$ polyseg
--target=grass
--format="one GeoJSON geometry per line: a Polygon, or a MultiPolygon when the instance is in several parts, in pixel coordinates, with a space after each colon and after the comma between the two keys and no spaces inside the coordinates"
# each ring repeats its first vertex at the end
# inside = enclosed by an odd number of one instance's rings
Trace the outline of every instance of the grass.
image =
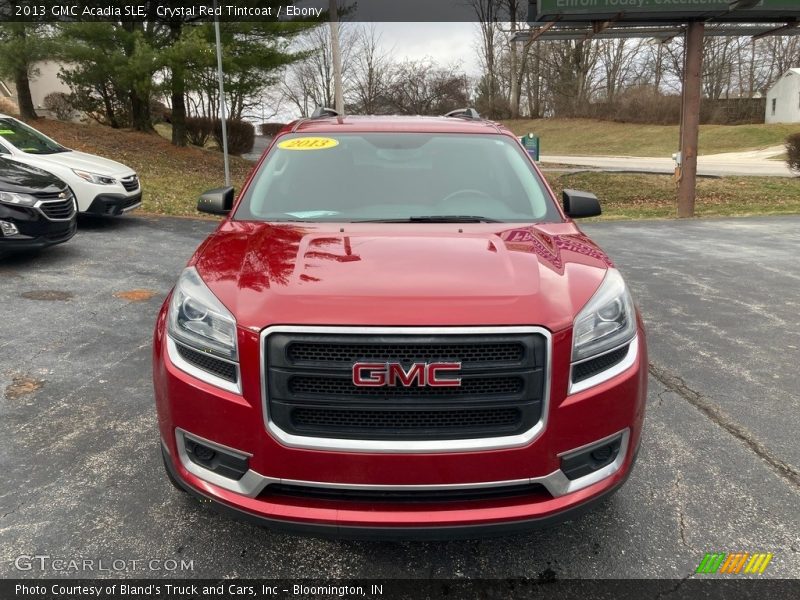
{"type": "MultiPolygon", "coordinates": [[[[142,212],[168,215],[199,216],[195,209],[197,198],[202,191],[223,185],[223,162],[220,152],[193,147],[176,148],[160,135],[113,129],[96,125],[82,125],[41,119],[32,124],[66,146],[113,159],[128,165],[139,173],[144,191],[142,212]]],[[[591,191],[597,194],[603,206],[605,219],[671,218],[676,214],[676,186],[672,176],[660,175],[586,172],[571,174],[548,171],[545,175],[557,193],[566,187],[591,191]]],[[[728,177],[720,179],[699,179],[697,210],[698,216],[737,216],[800,213],[800,179],[778,178],[728,177]]],[[[239,190],[253,163],[231,156],[232,183],[239,190]]]]}
{"type": "MultiPolygon", "coordinates": [[[[38,119],[31,125],[68,147],[118,161],[132,168],[139,174],[144,192],[142,212],[170,215],[198,216],[195,207],[198,196],[206,190],[224,185],[223,157],[219,152],[195,147],[177,148],[160,135],[140,133],[128,130],[116,130],[98,125],[84,125],[44,119],[38,119]]],[[[238,157],[230,157],[232,185],[237,189],[241,188],[252,164],[238,157]]]]}
{"type": "MultiPolygon", "coordinates": [[[[603,220],[663,218],[674,218],[676,214],[676,184],[673,176],[667,175],[586,172],[560,175],[556,172],[547,172],[546,177],[558,195],[565,188],[579,189],[593,192],[599,197],[603,210],[603,220]]],[[[696,212],[697,217],[711,217],[794,214],[800,213],[800,179],[753,177],[726,177],[722,178],[699,178],[697,187],[696,212]]]]}
{"type": "MultiPolygon", "coordinates": [[[[540,119],[504,121],[505,125],[520,136],[532,132],[541,137],[542,155],[595,155],[661,157],[669,157],[679,149],[679,126],[646,125],[584,119],[540,119]]],[[[789,134],[800,132],[800,124],[757,124],[753,125],[702,125],[700,131],[699,148],[702,155],[763,149],[771,146],[782,145],[789,134]]]]}
{"type": "MultiPolygon", "coordinates": [[[[158,123],[153,126],[156,131],[156,133],[165,139],[171,142],[172,136],[172,125],[167,123],[158,123]]],[[[204,147],[205,149],[218,150],[218,147],[213,137],[209,136],[209,138],[206,143],[204,147]]]]}

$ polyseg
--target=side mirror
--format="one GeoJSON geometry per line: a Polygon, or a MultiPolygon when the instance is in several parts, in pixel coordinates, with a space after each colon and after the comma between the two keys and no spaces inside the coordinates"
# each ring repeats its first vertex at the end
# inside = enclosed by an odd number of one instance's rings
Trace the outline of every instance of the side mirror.
{"type": "Polygon", "coordinates": [[[568,216],[574,219],[592,217],[601,215],[602,210],[598,199],[594,194],[587,192],[569,189],[565,189],[562,193],[562,199],[564,211],[568,216]]]}
{"type": "Polygon", "coordinates": [[[217,215],[228,215],[232,209],[234,200],[234,187],[224,187],[205,191],[199,198],[197,208],[199,212],[217,215]]]}

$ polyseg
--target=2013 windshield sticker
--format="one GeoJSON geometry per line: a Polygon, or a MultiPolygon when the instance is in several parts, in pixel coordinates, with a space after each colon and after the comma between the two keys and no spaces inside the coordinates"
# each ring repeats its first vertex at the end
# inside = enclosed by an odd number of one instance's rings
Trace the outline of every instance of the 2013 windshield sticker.
{"type": "Polygon", "coordinates": [[[278,144],[279,149],[292,150],[320,150],[332,148],[339,144],[338,140],[332,138],[320,137],[302,137],[283,141],[278,144]]]}

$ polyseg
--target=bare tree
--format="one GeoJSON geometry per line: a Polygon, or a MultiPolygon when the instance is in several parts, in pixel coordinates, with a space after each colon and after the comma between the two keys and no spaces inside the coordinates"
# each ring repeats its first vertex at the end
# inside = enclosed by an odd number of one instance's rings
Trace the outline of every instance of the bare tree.
{"type": "Polygon", "coordinates": [[[353,61],[351,66],[352,76],[352,86],[350,98],[354,111],[365,114],[376,114],[385,109],[385,97],[390,81],[392,65],[391,57],[392,49],[384,49],[381,44],[381,37],[374,24],[362,26],[355,35],[355,43],[356,49],[353,53],[353,61]]]}
{"type": "MultiPolygon", "coordinates": [[[[281,84],[282,89],[288,102],[296,107],[303,116],[307,116],[318,106],[332,107],[335,102],[334,75],[330,31],[328,27],[319,27],[309,31],[298,43],[298,51],[308,54],[306,59],[290,65],[281,84]]],[[[345,96],[348,92],[350,81],[350,71],[352,51],[355,45],[354,32],[350,24],[340,23],[339,31],[342,51],[342,75],[345,87],[345,96]]]]}
{"type": "Polygon", "coordinates": [[[614,40],[605,40],[598,42],[604,85],[604,93],[606,101],[611,103],[615,101],[617,94],[627,86],[636,82],[640,79],[640,73],[643,67],[642,61],[638,60],[643,44],[640,40],[618,39],[614,40]]]}
{"type": "Polygon", "coordinates": [[[737,53],[735,49],[737,38],[729,37],[707,37],[704,41],[703,74],[703,86],[706,97],[715,100],[730,97],[736,63],[737,53]]]}
{"type": "Polygon", "coordinates": [[[668,40],[651,39],[645,42],[641,47],[643,51],[643,63],[638,84],[648,84],[652,86],[653,93],[657,95],[660,94],[665,72],[665,65],[664,61],[666,52],[666,46],[671,42],[668,40]]]}
{"type": "Polygon", "coordinates": [[[484,70],[484,77],[487,83],[487,95],[488,103],[487,108],[488,116],[496,118],[497,80],[497,75],[495,69],[497,40],[499,31],[498,20],[502,0],[467,0],[468,4],[472,7],[477,17],[477,21],[480,37],[479,54],[484,70]]]}
{"type": "Polygon", "coordinates": [[[528,6],[527,0],[504,0],[510,20],[510,34],[508,38],[508,51],[510,55],[510,95],[509,99],[511,118],[519,118],[523,81],[526,76],[526,68],[527,60],[533,41],[517,42],[513,41],[515,36],[520,29],[518,21],[525,22],[526,18],[523,15],[528,6]]]}
{"type": "Polygon", "coordinates": [[[596,68],[598,60],[597,44],[589,40],[549,41],[549,51],[544,53],[545,72],[544,80],[548,85],[554,112],[557,116],[579,116],[585,114],[597,83],[596,68]]]}
{"type": "Polygon", "coordinates": [[[764,91],[771,86],[791,68],[800,66],[800,39],[793,37],[768,37],[763,40],[763,55],[768,65],[764,86],[764,91]]]}
{"type": "Polygon", "coordinates": [[[531,118],[540,118],[543,114],[542,81],[542,42],[536,41],[529,52],[526,61],[524,71],[526,86],[526,90],[528,109],[528,113],[531,118]]]}
{"type": "Polygon", "coordinates": [[[430,59],[422,60],[407,60],[397,65],[393,72],[392,82],[387,89],[387,102],[393,111],[404,114],[425,115],[443,114],[457,107],[465,106],[469,100],[465,83],[466,76],[453,65],[442,67],[430,59]]]}

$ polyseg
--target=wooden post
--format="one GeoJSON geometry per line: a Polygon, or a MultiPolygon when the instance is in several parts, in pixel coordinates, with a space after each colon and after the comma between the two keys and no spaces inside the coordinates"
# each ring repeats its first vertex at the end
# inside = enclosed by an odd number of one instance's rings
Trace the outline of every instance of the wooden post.
{"type": "Polygon", "coordinates": [[[698,145],[699,134],[702,76],[704,22],[694,21],[689,23],[685,38],[684,72],[681,117],[681,165],[678,189],[678,218],[689,218],[694,216],[696,192],[698,145]]]}

